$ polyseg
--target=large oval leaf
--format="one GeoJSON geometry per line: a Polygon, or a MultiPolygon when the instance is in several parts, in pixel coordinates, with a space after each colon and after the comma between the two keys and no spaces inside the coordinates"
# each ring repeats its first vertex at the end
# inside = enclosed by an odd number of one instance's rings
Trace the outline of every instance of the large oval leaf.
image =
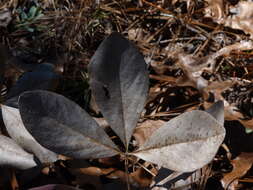
{"type": "Polygon", "coordinates": [[[29,154],[26,152],[20,147],[11,139],[2,135],[0,135],[0,165],[3,166],[7,166],[14,167],[20,169],[26,169],[31,168],[36,166],[33,155],[29,154]]]}
{"type": "Polygon", "coordinates": [[[26,128],[41,145],[57,153],[77,158],[96,158],[113,156],[118,153],[116,147],[101,127],[82,109],[78,105],[64,97],[55,93],[39,90],[22,93],[19,99],[19,106],[21,117],[26,128]]]}
{"type": "Polygon", "coordinates": [[[113,33],[101,43],[91,60],[89,67],[91,88],[97,104],[103,115],[107,120],[111,127],[124,143],[126,147],[131,137],[138,120],[146,99],[148,90],[148,75],[147,66],[142,56],[134,45],[117,33],[113,33]]]}
{"type": "Polygon", "coordinates": [[[216,119],[209,114],[203,111],[196,111],[198,110],[184,113],[168,122],[162,127],[155,131],[151,136],[139,150],[133,154],[138,157],[143,159],[157,164],[175,171],[184,172],[190,172],[202,167],[211,161],[215,155],[225,136],[225,129],[218,123],[216,119]]]}
{"type": "Polygon", "coordinates": [[[54,66],[51,64],[45,63],[37,66],[35,70],[31,72],[26,72],[17,82],[10,90],[7,95],[7,99],[9,99],[18,96],[23,92],[25,91],[36,90],[51,90],[55,88],[60,77],[59,75],[54,72],[54,66]]]}
{"type": "Polygon", "coordinates": [[[29,152],[31,152],[35,154],[39,159],[42,163],[51,162],[53,162],[57,160],[57,155],[41,146],[31,135],[25,128],[23,123],[18,109],[7,106],[2,105],[1,108],[2,108],[2,112],[3,120],[9,135],[23,148],[29,152]]]}

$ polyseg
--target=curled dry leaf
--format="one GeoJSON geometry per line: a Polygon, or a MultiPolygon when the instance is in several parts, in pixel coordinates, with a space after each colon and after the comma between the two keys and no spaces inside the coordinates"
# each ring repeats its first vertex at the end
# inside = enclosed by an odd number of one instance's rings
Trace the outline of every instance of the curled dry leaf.
{"type": "Polygon", "coordinates": [[[210,54],[206,56],[201,58],[192,56],[193,55],[186,55],[182,53],[178,56],[179,58],[179,67],[180,65],[185,72],[185,70],[187,71],[193,75],[195,77],[199,76],[202,74],[203,70],[208,70],[213,69],[216,62],[215,63],[215,59],[223,55],[228,55],[231,51],[236,50],[248,50],[253,48],[253,45],[251,41],[243,41],[245,40],[238,42],[231,45],[226,46],[222,48],[216,52],[210,55],[210,54]]]}
{"type": "Polygon", "coordinates": [[[248,119],[250,120],[244,119],[244,118],[243,114],[238,111],[239,109],[235,106],[231,105],[227,102],[226,102],[225,106],[224,110],[225,108],[225,119],[228,120],[236,120],[240,121],[241,125],[242,123],[246,128],[253,129],[253,119],[248,119]]]}
{"type": "Polygon", "coordinates": [[[221,124],[209,114],[203,111],[191,111],[183,114],[171,120],[154,132],[141,148],[132,154],[147,161],[155,163],[159,165],[170,169],[176,171],[190,172],[200,168],[212,160],[216,153],[218,148],[223,141],[225,134],[225,130],[221,124]]]}
{"type": "Polygon", "coordinates": [[[205,17],[210,17],[215,21],[219,23],[225,18],[225,11],[224,6],[225,8],[224,3],[225,3],[224,0],[204,0],[206,1],[208,5],[205,9],[205,17]]]}
{"type": "MultiPolygon", "coordinates": [[[[215,99],[219,100],[224,102],[224,118],[227,120],[237,120],[247,128],[253,129],[253,119],[245,119],[244,115],[238,110],[241,110],[232,103],[231,104],[227,101],[224,98],[222,94],[225,90],[231,87],[235,84],[239,84],[243,82],[237,78],[232,78],[232,80],[230,81],[224,81],[222,85],[222,83],[215,85],[214,83],[214,88],[211,87],[210,89],[208,86],[208,90],[212,89],[211,91],[213,92],[215,99]]],[[[206,102],[204,102],[204,107],[210,107],[210,103],[206,102]]]]}
{"type": "Polygon", "coordinates": [[[252,40],[253,36],[253,31],[252,27],[253,21],[253,2],[251,1],[239,1],[237,5],[235,7],[231,7],[230,10],[230,12],[236,13],[228,17],[225,21],[225,25],[235,29],[239,29],[244,31],[245,33],[250,34],[252,40]]]}
{"type": "Polygon", "coordinates": [[[204,89],[204,90],[208,96],[209,97],[210,92],[214,94],[215,100],[221,100],[225,99],[223,98],[221,93],[227,89],[233,86],[236,82],[236,80],[228,80],[224,81],[216,81],[209,83],[209,85],[205,88],[204,89]]]}
{"type": "Polygon", "coordinates": [[[48,150],[43,147],[37,142],[36,141],[26,129],[23,123],[18,109],[3,105],[1,106],[2,112],[3,120],[6,127],[8,133],[12,138],[14,140],[23,148],[29,152],[31,152],[35,154],[39,159],[42,163],[51,162],[53,162],[57,160],[57,155],[49,150],[48,150]]]}
{"type": "Polygon", "coordinates": [[[226,16],[226,10],[224,9],[226,1],[222,0],[206,0],[208,4],[208,5],[205,9],[205,17],[211,17],[214,21],[218,23],[222,23],[226,26],[230,27],[234,29],[238,29],[243,31],[251,36],[251,40],[253,37],[253,31],[252,27],[253,21],[253,2],[249,0],[247,1],[240,1],[234,6],[230,6],[228,12],[232,13],[228,16],[226,16]]]}
{"type": "Polygon", "coordinates": [[[133,28],[128,31],[128,36],[129,40],[141,41],[143,38],[143,28],[133,28]]]}
{"type": "Polygon", "coordinates": [[[2,135],[0,135],[0,165],[3,166],[7,166],[14,167],[20,169],[26,169],[34,167],[37,165],[34,160],[34,156],[26,152],[18,145],[11,139],[2,135]]]}
{"type": "MultiPolygon", "coordinates": [[[[216,90],[215,93],[215,98],[223,101],[224,103],[224,118],[227,120],[237,120],[245,127],[251,129],[253,129],[253,119],[245,119],[244,115],[243,115],[235,105],[231,104],[230,104],[225,100],[221,94],[222,90],[216,90]]],[[[205,102],[204,105],[204,107],[208,107],[210,106],[209,103],[205,102]]],[[[232,83],[231,84],[232,86],[232,83]]]]}
{"type": "Polygon", "coordinates": [[[238,179],[245,175],[252,166],[253,162],[253,153],[247,153],[243,152],[237,157],[233,160],[231,162],[233,166],[233,170],[229,173],[225,174],[221,181],[224,188],[230,190],[235,189],[237,188],[235,188],[238,183],[238,179]]]}
{"type": "Polygon", "coordinates": [[[207,97],[210,91],[214,91],[217,89],[225,88],[231,86],[233,83],[233,81],[228,81],[222,82],[218,81],[210,82],[203,78],[202,75],[203,71],[208,70],[212,72],[214,70],[217,58],[224,55],[228,55],[231,51],[236,50],[248,50],[253,48],[253,45],[251,41],[241,41],[222,48],[216,52],[210,55],[201,58],[192,56],[193,55],[187,55],[181,52],[178,56],[179,59],[178,62],[179,67],[184,71],[184,75],[181,77],[176,81],[177,85],[182,86],[191,86],[203,92],[204,97],[207,97]],[[219,83],[219,85],[216,84],[219,83]]]}

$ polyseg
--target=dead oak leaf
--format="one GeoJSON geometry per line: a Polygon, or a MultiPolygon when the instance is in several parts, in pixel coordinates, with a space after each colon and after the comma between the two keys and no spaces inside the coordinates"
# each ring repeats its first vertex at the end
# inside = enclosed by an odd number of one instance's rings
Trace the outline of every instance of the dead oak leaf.
{"type": "Polygon", "coordinates": [[[160,120],[147,120],[145,121],[137,127],[136,128],[133,135],[135,137],[138,146],[143,145],[146,140],[153,134],[153,132],[165,124],[167,122],[160,120]]]}
{"type": "Polygon", "coordinates": [[[220,22],[224,19],[225,15],[225,10],[224,1],[222,0],[207,0],[205,1],[209,4],[208,5],[205,9],[205,17],[210,17],[214,20],[219,23],[220,22]]]}
{"type": "Polygon", "coordinates": [[[251,1],[240,1],[235,7],[231,7],[229,11],[233,13],[236,13],[231,16],[228,17],[225,21],[225,26],[228,26],[235,29],[239,29],[244,31],[245,33],[250,34],[251,38],[253,37],[253,31],[252,27],[253,21],[253,2],[251,1]]]}
{"type": "Polygon", "coordinates": [[[250,168],[252,167],[253,161],[253,153],[248,153],[242,152],[238,157],[231,161],[233,168],[232,172],[225,174],[222,180],[221,179],[222,184],[225,189],[234,189],[238,182],[238,179],[245,175],[250,168]]]}

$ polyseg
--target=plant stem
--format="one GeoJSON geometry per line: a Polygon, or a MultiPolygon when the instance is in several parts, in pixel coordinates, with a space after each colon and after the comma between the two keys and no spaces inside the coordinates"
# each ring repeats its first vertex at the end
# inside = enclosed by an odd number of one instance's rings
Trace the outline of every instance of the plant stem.
{"type": "Polygon", "coordinates": [[[126,152],[125,157],[125,172],[126,176],[127,190],[130,190],[130,182],[128,168],[128,155],[126,152]]]}

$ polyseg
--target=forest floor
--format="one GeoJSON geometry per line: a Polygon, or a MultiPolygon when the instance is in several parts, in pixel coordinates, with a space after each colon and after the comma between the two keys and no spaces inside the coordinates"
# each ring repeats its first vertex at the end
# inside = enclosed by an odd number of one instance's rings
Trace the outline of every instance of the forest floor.
{"type": "MultiPolygon", "coordinates": [[[[171,175],[171,179],[162,185],[164,189],[204,189],[208,190],[231,189],[253,189],[253,46],[253,2],[241,0],[174,0],[170,1],[132,0],[111,1],[107,0],[88,1],[76,0],[71,1],[65,0],[1,0],[0,5],[0,43],[8,47],[7,57],[9,64],[4,75],[1,96],[1,101],[5,101],[5,95],[22,74],[29,71],[32,67],[23,67],[23,65],[36,65],[46,62],[54,63],[62,78],[55,91],[71,99],[95,117],[100,116],[99,111],[93,101],[89,87],[89,77],[87,73],[87,67],[92,56],[103,39],[110,34],[117,31],[135,44],[144,56],[146,62],[149,66],[150,87],[148,100],[134,136],[144,141],[149,133],[144,128],[158,128],[166,121],[186,111],[199,109],[204,110],[220,99],[224,102],[226,135],[225,139],[212,163],[191,174],[183,174],[178,176],[168,170],[157,172],[156,167],[148,163],[141,163],[145,166],[129,172],[131,185],[137,189],[147,189],[151,183],[158,183],[163,179],[171,175]]],[[[0,169],[0,189],[27,189],[49,184],[62,184],[83,189],[121,189],[121,185],[125,183],[124,168],[118,156],[109,159],[87,160],[87,165],[68,166],[67,161],[57,161],[52,168],[47,166],[31,178],[28,172],[4,168],[0,169]]],[[[45,189],[53,189],[53,187],[45,187],[45,189]]]]}

